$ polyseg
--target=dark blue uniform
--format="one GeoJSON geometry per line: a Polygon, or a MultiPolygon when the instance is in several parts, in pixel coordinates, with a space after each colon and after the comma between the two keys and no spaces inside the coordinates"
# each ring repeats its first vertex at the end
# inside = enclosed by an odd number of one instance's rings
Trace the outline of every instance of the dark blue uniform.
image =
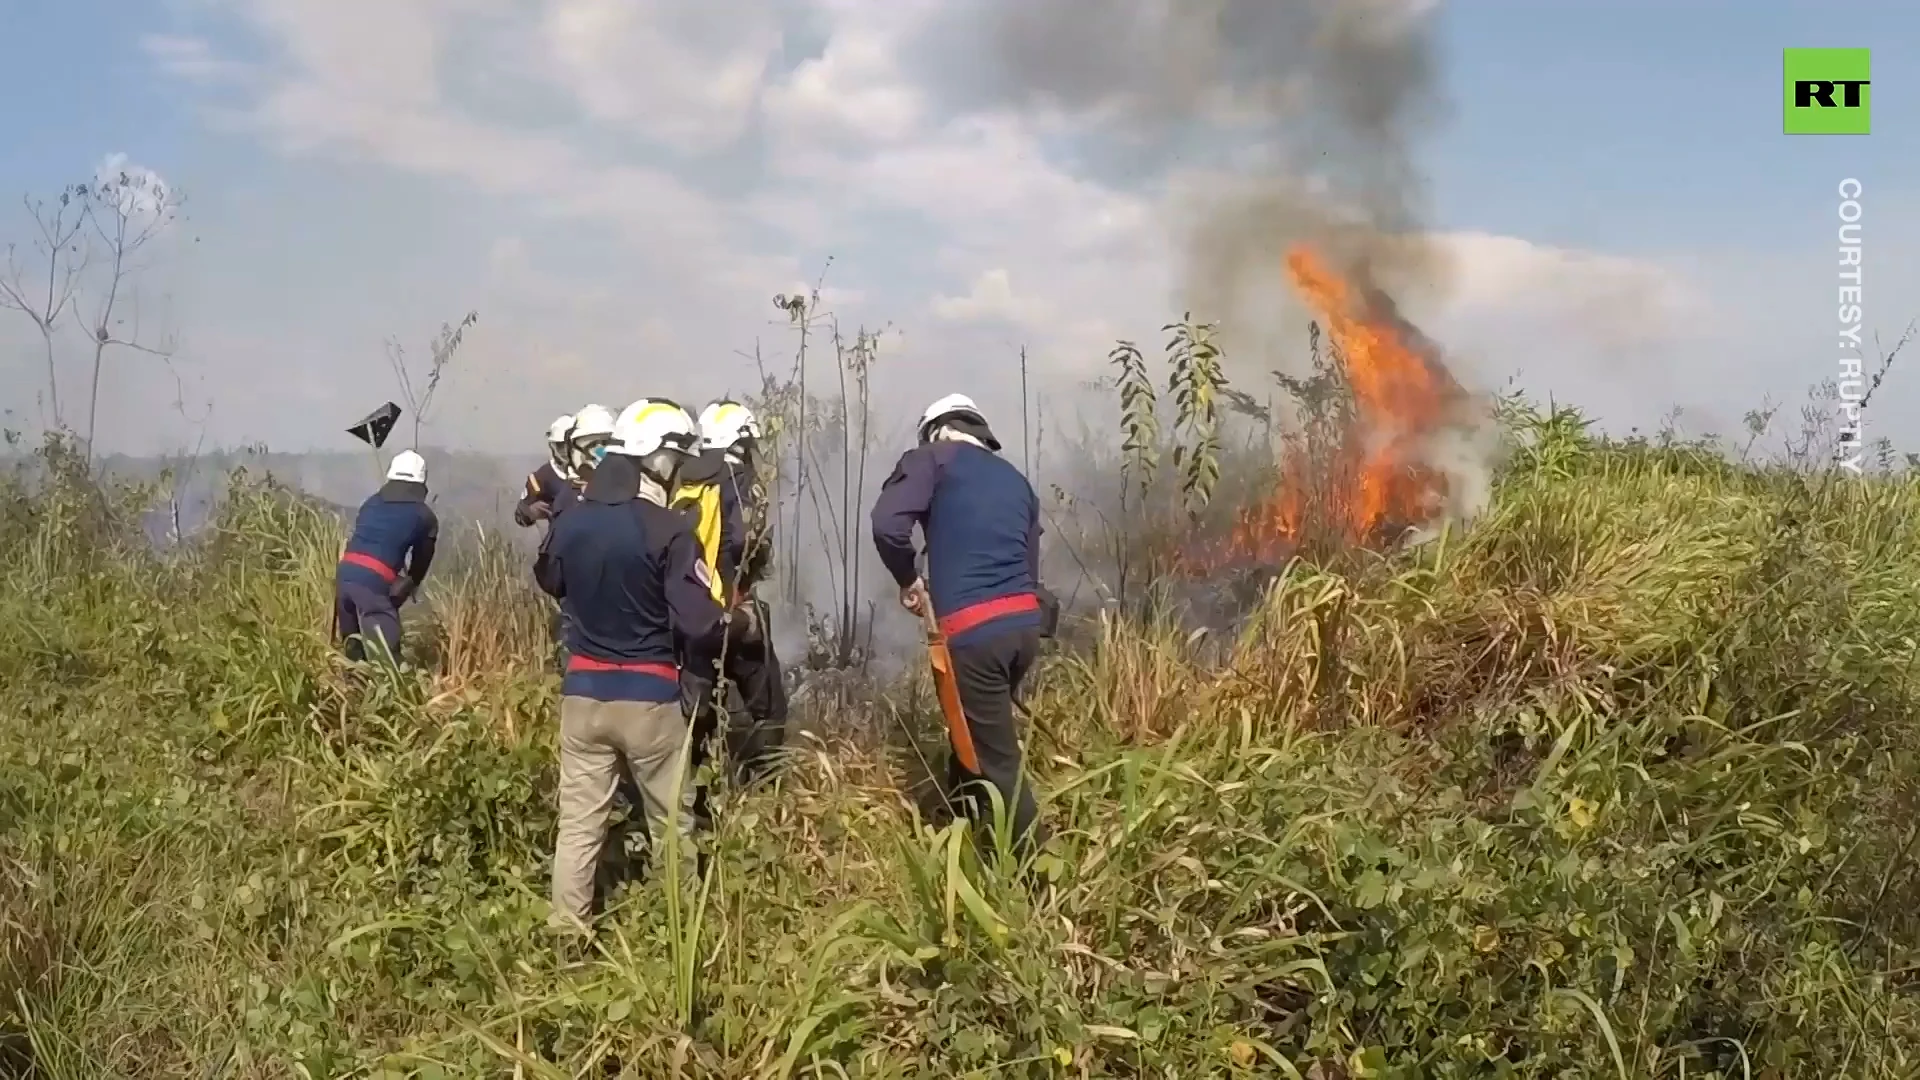
{"type": "Polygon", "coordinates": [[[561,508],[556,504],[563,496],[573,493],[573,485],[562,476],[552,463],[548,461],[528,476],[523,494],[516,504],[514,519],[519,526],[528,527],[544,517],[551,517],[561,508]]]}
{"type": "Polygon", "coordinates": [[[580,500],[580,488],[572,482],[562,479],[551,500],[549,514],[550,518],[556,518],[569,507],[577,504],[580,500]]]}
{"type": "Polygon", "coordinates": [[[706,645],[721,632],[723,612],[709,592],[709,571],[700,558],[697,543],[680,514],[635,496],[624,474],[638,467],[613,454],[597,471],[579,501],[554,521],[535,570],[540,586],[566,606],[568,663],[561,693],[601,701],[668,702],[679,698],[675,634],[706,645]]]}
{"type": "Polygon", "coordinates": [[[363,640],[370,636],[380,639],[390,656],[398,657],[401,635],[398,609],[425,579],[435,555],[438,536],[438,517],[426,502],[425,484],[391,480],[360,506],[351,535],[336,569],[336,634],[346,641],[347,656],[355,660],[364,659],[363,640]]]}
{"type": "MultiPolygon", "coordinates": [[[[974,788],[983,780],[1000,790],[1018,837],[1031,838],[1038,818],[1035,799],[1021,775],[1021,755],[1013,704],[1021,682],[1037,657],[1043,621],[1043,591],[1037,578],[1040,528],[1038,498],[1020,470],[991,451],[964,441],[935,441],[906,452],[885,484],[871,514],[874,542],[885,567],[903,590],[919,578],[912,532],[917,523],[925,536],[927,563],[926,585],[937,620],[948,642],[972,748],[981,772],[968,774],[957,752],[950,759],[950,776],[956,788],[974,788]]],[[[979,820],[990,823],[990,805],[976,793],[968,802],[979,820]]]]}
{"type": "Polygon", "coordinates": [[[918,577],[912,531],[916,523],[924,530],[929,568],[927,584],[939,622],[951,646],[958,647],[1009,631],[1038,628],[1041,624],[1038,577],[1039,525],[1037,495],[1017,468],[989,450],[965,442],[934,442],[903,454],[872,511],[874,540],[883,564],[903,589],[918,577]]]}
{"type": "MultiPolygon", "coordinates": [[[[549,479],[542,479],[542,472],[537,472],[529,477],[529,496],[536,482],[554,484],[550,492],[542,488],[543,501],[530,503],[525,497],[516,511],[516,521],[528,526],[543,513],[549,523],[547,534],[542,540],[537,558],[544,556],[553,538],[553,523],[570,507],[578,504],[581,497],[579,487],[563,477],[549,466],[543,467],[549,479]],[[538,511],[535,507],[545,507],[544,511],[538,511]]],[[[565,599],[558,601],[550,629],[564,670],[567,630],[570,618],[565,599]]]]}

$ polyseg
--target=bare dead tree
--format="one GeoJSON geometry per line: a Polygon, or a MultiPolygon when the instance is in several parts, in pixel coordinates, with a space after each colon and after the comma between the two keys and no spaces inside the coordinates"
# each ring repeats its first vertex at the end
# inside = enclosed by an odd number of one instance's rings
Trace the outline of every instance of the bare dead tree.
{"type": "Polygon", "coordinates": [[[189,494],[201,463],[207,435],[207,423],[213,413],[213,403],[210,398],[202,400],[200,413],[197,417],[188,409],[185,383],[174,370],[176,395],[173,405],[175,411],[198,433],[191,453],[169,455],[164,476],[168,489],[172,541],[177,547],[184,539],[182,503],[189,494]]]}
{"type": "Polygon", "coordinates": [[[6,272],[0,279],[0,306],[27,315],[42,338],[47,371],[48,429],[60,429],[64,422],[59,400],[55,342],[56,330],[73,303],[77,280],[86,266],[87,249],[80,235],[85,219],[85,187],[69,185],[49,202],[24,195],[23,201],[38,235],[32,243],[32,257],[22,254],[16,245],[8,243],[6,272]]]}
{"type": "MultiPolygon", "coordinates": [[[[110,348],[121,348],[169,360],[173,354],[173,343],[165,338],[155,346],[142,341],[137,277],[147,268],[142,261],[143,251],[177,218],[181,199],[161,179],[144,170],[122,170],[92,185],[75,188],[82,196],[82,215],[97,246],[101,274],[95,290],[94,310],[82,313],[93,343],[85,450],[89,468],[93,460],[98,400],[105,355],[110,348]],[[123,303],[131,307],[130,316],[122,312],[123,303]]],[[[76,309],[84,309],[87,290],[77,290],[74,299],[76,309]]]]}
{"type": "Polygon", "coordinates": [[[1023,344],[1019,350],[1020,393],[1022,413],[1022,441],[1023,455],[1022,468],[1031,481],[1033,474],[1033,444],[1030,424],[1032,417],[1032,409],[1029,399],[1029,377],[1027,347],[1023,344]]]}
{"type": "Polygon", "coordinates": [[[857,652],[857,612],[860,599],[859,515],[857,502],[864,497],[871,446],[871,369],[878,356],[881,331],[857,330],[851,341],[844,337],[836,318],[830,318],[830,331],[835,350],[839,381],[838,432],[840,438],[841,490],[836,523],[841,593],[838,616],[836,666],[851,667],[857,652]],[[848,386],[849,374],[853,378],[851,393],[848,386]]]}
{"type": "Polygon", "coordinates": [[[205,445],[206,432],[203,426],[191,451],[168,456],[162,476],[167,489],[170,524],[170,543],[177,546],[184,541],[183,503],[189,495],[205,445]]]}
{"type": "Polygon", "coordinates": [[[421,428],[426,421],[446,367],[463,342],[465,331],[477,324],[477,311],[469,311],[458,323],[443,325],[431,344],[426,369],[422,372],[411,372],[404,348],[396,339],[387,341],[387,357],[399,387],[402,398],[412,416],[412,437],[410,448],[418,451],[421,428]]]}
{"type": "MultiPolygon", "coordinates": [[[[818,316],[820,286],[818,282],[806,295],[775,294],[773,305],[784,314],[788,323],[798,334],[791,382],[795,388],[795,418],[793,428],[795,440],[795,521],[799,520],[801,502],[808,493],[809,431],[808,353],[814,324],[818,316]]],[[[794,528],[788,535],[787,566],[799,567],[802,541],[799,528],[794,528]]],[[[797,603],[800,597],[797,575],[788,575],[789,601],[797,603]]]]}

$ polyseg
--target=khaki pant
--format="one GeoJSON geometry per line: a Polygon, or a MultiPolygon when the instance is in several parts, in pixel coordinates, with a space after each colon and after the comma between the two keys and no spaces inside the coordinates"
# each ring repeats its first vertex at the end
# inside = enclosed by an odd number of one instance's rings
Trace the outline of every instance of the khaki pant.
{"type": "Polygon", "coordinates": [[[622,758],[642,795],[648,832],[656,853],[664,849],[669,808],[677,808],[684,866],[691,866],[691,816],[681,805],[686,778],[680,775],[688,728],[679,703],[606,702],[575,696],[562,698],[558,795],[558,832],[552,880],[552,918],[556,925],[586,926],[592,920],[596,868],[608,835],[609,819],[622,758]]]}

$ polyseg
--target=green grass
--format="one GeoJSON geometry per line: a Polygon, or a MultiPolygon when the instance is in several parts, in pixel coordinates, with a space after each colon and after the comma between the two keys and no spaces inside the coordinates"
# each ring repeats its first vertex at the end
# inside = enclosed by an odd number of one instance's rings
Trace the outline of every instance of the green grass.
{"type": "Polygon", "coordinates": [[[1484,520],[1407,554],[1286,573],[1224,661],[1177,628],[1106,623],[1041,669],[1031,743],[1058,838],[1031,888],[957,831],[918,825],[887,730],[937,731],[905,689],[874,701],[872,716],[812,735],[780,788],[726,801],[709,877],[672,909],[657,885],[629,888],[597,951],[566,953],[544,932],[557,681],[542,671],[544,610],[503,544],[478,541],[428,587],[432,616],[411,622],[428,670],[350,683],[330,651],[325,622],[338,529],[324,514],[258,481],[236,483],[212,538],[188,552],[152,553],[113,530],[139,491],[95,492],[55,453],[50,484],[0,488],[0,1061],[35,1061],[39,1076],[1388,1077],[1920,1076],[1920,798],[1914,642],[1920,635],[1920,477],[1852,479],[1733,467],[1694,449],[1590,443],[1573,426],[1545,424],[1506,470],[1484,520]]]}

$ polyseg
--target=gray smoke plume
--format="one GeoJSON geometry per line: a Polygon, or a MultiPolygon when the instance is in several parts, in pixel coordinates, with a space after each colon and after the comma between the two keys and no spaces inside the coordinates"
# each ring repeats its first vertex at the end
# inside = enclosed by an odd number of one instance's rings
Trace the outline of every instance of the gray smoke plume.
{"type": "Polygon", "coordinates": [[[1288,244],[1312,240],[1363,287],[1377,286],[1397,295],[1436,288],[1445,268],[1418,238],[1425,196],[1413,158],[1418,137],[1443,117],[1429,0],[981,0],[980,6],[961,6],[941,32],[944,82],[973,105],[1069,114],[1094,124],[1109,146],[1088,153],[1091,166],[1152,186],[1179,172],[1174,228],[1183,251],[1182,297],[1200,318],[1221,320],[1231,360],[1260,362],[1259,371],[1282,366],[1275,297],[1286,293],[1282,261],[1288,244]]]}

